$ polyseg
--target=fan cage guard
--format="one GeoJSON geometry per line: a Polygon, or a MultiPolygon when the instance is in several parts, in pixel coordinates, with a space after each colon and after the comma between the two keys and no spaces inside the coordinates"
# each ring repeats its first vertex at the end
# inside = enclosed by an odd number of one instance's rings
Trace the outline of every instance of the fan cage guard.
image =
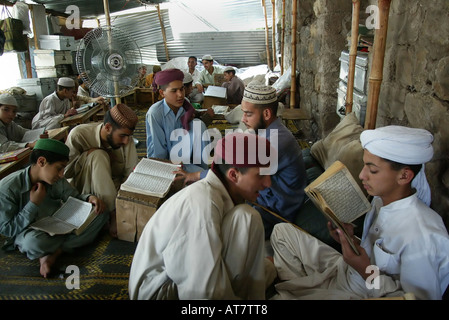
{"type": "Polygon", "coordinates": [[[132,91],[136,86],[138,79],[138,70],[142,63],[142,59],[140,49],[135,41],[130,35],[116,27],[108,26],[96,28],[88,32],[79,43],[76,54],[76,64],[79,75],[89,88],[98,94],[105,97],[121,97],[132,91]]]}

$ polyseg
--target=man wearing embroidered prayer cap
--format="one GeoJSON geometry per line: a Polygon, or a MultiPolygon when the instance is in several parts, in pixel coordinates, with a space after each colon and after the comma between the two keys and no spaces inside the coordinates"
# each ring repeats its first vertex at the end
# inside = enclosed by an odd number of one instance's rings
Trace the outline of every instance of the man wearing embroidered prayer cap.
{"type": "Polygon", "coordinates": [[[195,80],[193,85],[197,88],[198,92],[201,93],[205,92],[205,88],[210,85],[216,85],[215,80],[215,75],[219,75],[223,74],[223,70],[217,65],[214,66],[214,61],[212,55],[207,54],[202,57],[202,62],[204,69],[200,72],[199,77],[195,80]]]}
{"type": "Polygon", "coordinates": [[[138,161],[137,151],[132,136],[138,121],[137,115],[131,108],[124,104],[118,104],[106,112],[103,123],[79,124],[71,130],[65,142],[70,149],[70,159],[65,171],[65,175],[78,190],[79,192],[96,194],[104,200],[110,215],[110,234],[116,237],[115,202],[119,186],[125,181],[136,165],[138,161]]]}
{"type": "MultiPolygon", "coordinates": [[[[243,112],[242,121],[248,129],[257,134],[265,136],[278,151],[277,170],[272,177],[272,186],[260,192],[256,202],[261,206],[254,206],[261,214],[265,229],[265,238],[269,240],[274,224],[284,221],[265,210],[265,208],[289,221],[294,222],[304,201],[305,195],[304,189],[307,182],[306,172],[301,150],[295,138],[290,131],[277,116],[278,106],[276,90],[272,87],[256,81],[247,85],[244,91],[241,108],[243,112]]],[[[207,171],[187,173],[179,169],[177,179],[184,179],[185,184],[196,181],[206,176],[207,171]]],[[[305,217],[308,225],[312,225],[314,217],[305,217]]],[[[322,219],[319,215],[317,219],[322,219]]]]}
{"type": "MultiPolygon", "coordinates": [[[[276,91],[273,87],[257,82],[252,82],[245,88],[241,107],[243,112],[242,121],[249,130],[254,130],[255,133],[260,134],[265,131],[267,137],[271,142],[276,141],[279,155],[277,172],[272,178],[272,186],[261,192],[257,200],[258,204],[271,211],[276,213],[282,217],[289,221],[294,222],[305,199],[305,194],[304,189],[307,183],[307,177],[301,149],[296,139],[289,130],[277,116],[278,110],[278,105],[276,91]]],[[[264,222],[266,239],[269,239],[274,225],[282,221],[265,210],[257,206],[255,208],[259,211],[264,222]]]]}
{"type": "Polygon", "coordinates": [[[129,291],[131,299],[265,299],[265,290],[275,277],[273,262],[265,258],[263,225],[259,214],[244,201],[254,201],[261,190],[270,186],[270,176],[262,173],[262,169],[268,169],[273,164],[265,159],[276,158],[275,150],[265,138],[246,133],[232,133],[219,140],[215,149],[214,162],[205,179],[189,185],[169,198],[156,212],[144,228],[134,255],[129,277],[129,291]],[[197,200],[201,194],[201,201],[197,200]]]}
{"type": "MultiPolygon", "coordinates": [[[[286,226],[277,225],[274,229],[271,241],[275,253],[274,260],[281,283],[277,286],[278,298],[353,299],[403,295],[407,293],[413,294],[416,299],[440,300],[449,284],[449,236],[440,215],[423,202],[421,196],[426,200],[429,193],[425,191],[423,164],[431,160],[433,155],[432,134],[426,130],[399,126],[387,126],[362,132],[360,138],[364,153],[363,158],[364,166],[359,176],[369,195],[373,196],[372,208],[365,216],[363,231],[361,240],[354,238],[360,256],[352,250],[340,229],[333,229],[329,222],[328,226],[330,232],[341,245],[342,254],[334,250],[308,235],[286,226]],[[420,179],[414,188],[413,182],[416,178],[420,179]]],[[[353,235],[353,226],[346,224],[345,229],[353,235]]]]}
{"type": "Polygon", "coordinates": [[[182,162],[185,168],[188,172],[192,172],[204,170],[208,167],[207,161],[203,161],[202,153],[205,147],[210,143],[204,122],[199,119],[195,119],[195,109],[185,97],[185,90],[183,82],[184,74],[180,69],[166,69],[156,74],[153,84],[153,90],[157,90],[163,99],[153,104],[149,109],[146,116],[147,156],[162,159],[166,159],[176,163],[182,162]]]}
{"type": "Polygon", "coordinates": [[[69,116],[76,114],[77,112],[71,101],[76,91],[76,85],[74,79],[67,77],[63,77],[58,79],[56,91],[44,98],[40,104],[38,113],[32,118],[32,129],[44,128],[49,129],[60,128],[61,126],[60,121],[69,116]]]}
{"type": "Polygon", "coordinates": [[[40,265],[40,274],[47,279],[58,256],[64,252],[70,253],[75,249],[92,242],[104,226],[108,219],[108,215],[104,213],[105,206],[103,201],[94,195],[86,193],[81,194],[64,179],[64,169],[68,162],[69,154],[69,149],[63,142],[51,139],[39,139],[36,143],[30,157],[31,165],[13,173],[0,180],[0,234],[6,237],[7,241],[3,248],[7,250],[18,250],[26,255],[30,260],[39,259],[40,265]],[[61,205],[61,201],[65,202],[70,196],[94,204],[97,216],[82,233],[78,235],[71,233],[52,236],[43,231],[33,229],[29,226],[36,221],[54,214],[61,205]]]}

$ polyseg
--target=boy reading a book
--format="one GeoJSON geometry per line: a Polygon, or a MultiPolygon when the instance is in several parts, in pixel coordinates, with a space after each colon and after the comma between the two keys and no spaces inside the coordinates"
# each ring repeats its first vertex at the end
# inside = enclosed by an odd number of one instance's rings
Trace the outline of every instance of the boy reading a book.
{"type": "Polygon", "coordinates": [[[31,165],[4,178],[0,182],[0,234],[8,238],[3,248],[11,251],[16,247],[30,259],[39,259],[40,265],[40,273],[44,278],[48,277],[57,258],[62,252],[71,252],[77,248],[92,242],[106,223],[108,216],[103,213],[105,207],[102,200],[93,195],[87,194],[81,194],[64,179],[63,174],[68,161],[69,149],[64,143],[51,139],[39,139],[36,144],[30,157],[31,165]],[[61,201],[66,201],[70,196],[92,203],[98,216],[92,222],[80,235],[72,234],[52,236],[43,231],[33,229],[29,227],[33,222],[47,216],[51,216],[61,205],[61,201]]]}
{"type": "MultiPolygon", "coordinates": [[[[254,207],[261,214],[265,230],[265,239],[269,239],[274,225],[282,221],[265,210],[265,208],[293,223],[305,199],[304,189],[307,182],[307,175],[301,149],[291,131],[285,126],[277,115],[278,107],[278,101],[275,88],[256,82],[252,82],[245,88],[241,104],[243,113],[242,121],[248,129],[259,135],[264,129],[268,140],[276,139],[279,157],[277,171],[272,177],[272,186],[260,192],[256,202],[260,205],[254,207]]],[[[205,177],[205,172],[199,172],[187,173],[182,170],[177,170],[178,179],[184,179],[184,183],[189,183],[205,177]]],[[[322,231],[326,232],[325,225],[322,231]]]]}
{"type": "MultiPolygon", "coordinates": [[[[371,209],[365,217],[362,239],[353,238],[361,255],[356,255],[340,229],[333,229],[329,223],[329,229],[334,238],[341,243],[342,254],[305,233],[293,228],[286,224],[280,224],[275,227],[271,240],[274,251],[274,260],[281,283],[276,285],[277,298],[284,299],[312,298],[317,299],[353,299],[400,295],[410,291],[419,299],[441,299],[449,283],[449,236],[441,217],[429,207],[430,201],[430,190],[424,173],[424,164],[432,159],[433,155],[432,141],[433,137],[427,130],[397,126],[388,126],[372,130],[364,130],[360,138],[364,153],[364,166],[359,176],[369,195],[374,196],[371,209]]],[[[345,228],[352,234],[353,228],[348,224],[345,228]]]]}
{"type": "Polygon", "coordinates": [[[272,149],[267,139],[250,134],[235,133],[227,135],[217,143],[212,168],[204,179],[188,186],[170,197],[156,212],[146,225],[139,240],[134,256],[130,272],[129,287],[130,299],[264,299],[266,286],[272,282],[275,276],[273,263],[264,257],[264,233],[262,221],[257,211],[249,205],[245,204],[245,200],[255,201],[260,191],[271,185],[270,175],[272,162],[264,163],[252,157],[259,150],[272,157],[276,157],[276,151],[272,149]],[[202,201],[197,201],[199,194],[202,201]]]}
{"type": "Polygon", "coordinates": [[[61,127],[60,121],[67,117],[77,114],[76,110],[72,105],[72,100],[76,93],[76,85],[74,80],[68,77],[63,77],[58,79],[57,86],[57,90],[44,98],[40,104],[38,113],[32,118],[32,129],[43,128],[52,129],[61,127]]]}
{"type": "Polygon", "coordinates": [[[33,148],[36,142],[37,141],[29,142],[21,142],[24,135],[29,129],[24,128],[14,122],[17,112],[18,104],[16,100],[12,95],[8,94],[1,94],[0,97],[0,152],[6,152],[15,150],[27,147],[33,148]]]}

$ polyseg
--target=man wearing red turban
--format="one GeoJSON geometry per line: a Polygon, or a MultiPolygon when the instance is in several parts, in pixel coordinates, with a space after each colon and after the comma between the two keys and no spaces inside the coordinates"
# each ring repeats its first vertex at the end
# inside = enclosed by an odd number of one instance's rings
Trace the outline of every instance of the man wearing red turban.
{"type": "Polygon", "coordinates": [[[202,153],[209,139],[203,139],[203,135],[206,130],[206,126],[201,120],[193,119],[195,110],[188,100],[185,99],[185,93],[183,81],[184,73],[178,69],[167,69],[157,73],[153,82],[153,90],[158,92],[163,99],[157,102],[150,107],[146,115],[147,152],[147,156],[162,159],[167,159],[177,163],[179,158],[183,163],[187,172],[192,172],[207,169],[207,165],[202,158],[202,153]],[[176,159],[173,159],[172,150],[175,146],[183,154],[175,153],[176,159]],[[180,144],[184,147],[179,148],[180,144]]]}

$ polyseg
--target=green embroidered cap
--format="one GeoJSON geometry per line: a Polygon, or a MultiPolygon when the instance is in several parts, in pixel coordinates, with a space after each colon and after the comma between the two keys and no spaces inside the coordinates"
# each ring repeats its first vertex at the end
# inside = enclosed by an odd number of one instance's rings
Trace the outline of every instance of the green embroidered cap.
{"type": "Polygon", "coordinates": [[[68,157],[70,151],[69,147],[62,142],[57,140],[46,138],[48,139],[41,139],[37,140],[36,145],[35,143],[34,149],[44,150],[52,152],[68,157]]]}

